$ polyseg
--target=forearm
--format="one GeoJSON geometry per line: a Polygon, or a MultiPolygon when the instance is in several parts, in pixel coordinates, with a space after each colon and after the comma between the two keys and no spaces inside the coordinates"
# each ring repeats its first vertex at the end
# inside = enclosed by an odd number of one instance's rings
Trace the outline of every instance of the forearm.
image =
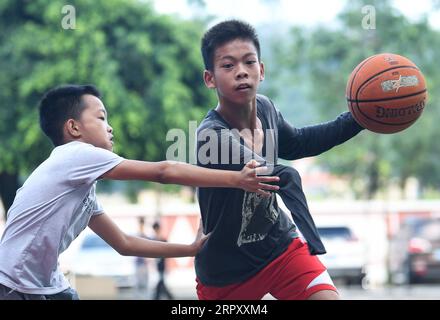
{"type": "Polygon", "coordinates": [[[173,257],[181,257],[194,256],[197,250],[193,244],[189,245],[183,244],[178,244],[152,240],[142,238],[133,236],[127,236],[125,248],[121,254],[128,256],[151,257],[149,258],[166,257],[164,258],[173,257]]]}
{"type": "Polygon", "coordinates": [[[160,181],[161,183],[172,184],[177,184],[202,187],[237,187],[239,184],[239,172],[209,169],[188,164],[181,162],[175,162],[167,161],[167,163],[164,167],[160,181]]]}
{"type": "Polygon", "coordinates": [[[194,256],[199,249],[201,244],[200,240],[189,245],[168,243],[166,242],[156,241],[125,234],[105,213],[92,217],[89,223],[89,227],[119,253],[126,256],[157,257],[175,257],[194,256]]]}
{"type": "Polygon", "coordinates": [[[280,137],[281,141],[280,150],[280,157],[289,160],[293,160],[305,157],[315,156],[324,152],[348,140],[358,134],[363,128],[358,125],[349,113],[343,113],[335,120],[317,125],[305,127],[294,131],[287,129],[284,137],[280,137]]]}
{"type": "Polygon", "coordinates": [[[277,181],[277,177],[266,177],[256,176],[259,174],[267,173],[264,167],[256,169],[258,165],[256,161],[248,163],[241,171],[208,169],[180,162],[165,161],[159,162],[147,162],[132,160],[125,160],[102,176],[104,178],[118,180],[132,180],[132,179],[149,181],[167,184],[176,184],[199,187],[214,187],[237,188],[243,189],[250,192],[255,192],[266,195],[262,189],[269,190],[277,190],[276,186],[265,184],[265,182],[273,182],[277,181]]]}
{"type": "Polygon", "coordinates": [[[117,180],[142,180],[156,182],[166,184],[176,184],[192,186],[209,187],[237,187],[240,182],[240,172],[215,170],[199,167],[181,162],[169,161],[153,162],[149,162],[133,160],[124,160],[123,162],[105,174],[102,178],[117,180]]]}
{"type": "Polygon", "coordinates": [[[326,151],[350,139],[361,131],[349,112],[340,115],[337,119],[308,128],[306,128],[310,143],[307,144],[308,154],[310,156],[316,155],[326,151]]]}

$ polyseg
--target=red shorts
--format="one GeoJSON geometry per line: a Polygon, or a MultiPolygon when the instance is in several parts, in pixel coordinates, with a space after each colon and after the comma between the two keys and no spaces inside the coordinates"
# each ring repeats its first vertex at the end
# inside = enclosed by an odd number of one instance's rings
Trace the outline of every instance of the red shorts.
{"type": "Polygon", "coordinates": [[[303,242],[300,238],[295,238],[286,251],[253,277],[242,283],[229,285],[224,287],[219,287],[205,286],[197,279],[197,292],[199,300],[260,300],[269,292],[274,298],[282,300],[305,300],[313,294],[319,291],[328,290],[337,291],[328,275],[325,267],[316,256],[310,255],[307,244],[303,242]]]}

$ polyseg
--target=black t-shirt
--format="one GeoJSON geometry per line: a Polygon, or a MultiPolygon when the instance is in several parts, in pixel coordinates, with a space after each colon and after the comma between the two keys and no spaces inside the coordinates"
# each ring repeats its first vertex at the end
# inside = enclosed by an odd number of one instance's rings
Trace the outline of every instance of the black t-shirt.
{"type": "MultiPolygon", "coordinates": [[[[198,197],[205,233],[211,232],[210,237],[195,258],[196,277],[206,286],[224,286],[245,281],[262,269],[281,254],[298,234],[296,228],[287,215],[278,206],[275,194],[267,198],[240,189],[224,188],[198,188],[198,197]]],[[[199,166],[225,170],[241,170],[250,159],[277,165],[278,156],[284,159],[292,160],[319,154],[349,139],[362,130],[348,111],[343,113],[334,121],[298,129],[293,127],[283,119],[281,114],[267,97],[257,94],[257,116],[260,120],[265,137],[261,156],[257,155],[247,148],[241,138],[215,110],[210,111],[200,125],[197,132],[197,162],[199,166]]]]}

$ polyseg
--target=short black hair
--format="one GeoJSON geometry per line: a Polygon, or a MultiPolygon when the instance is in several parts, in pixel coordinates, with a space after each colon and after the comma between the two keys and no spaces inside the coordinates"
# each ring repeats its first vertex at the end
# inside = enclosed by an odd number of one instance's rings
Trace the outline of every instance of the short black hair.
{"type": "Polygon", "coordinates": [[[155,231],[156,230],[160,229],[160,223],[157,221],[153,223],[152,227],[155,231]]]}
{"type": "Polygon", "coordinates": [[[206,71],[207,70],[213,71],[214,67],[214,54],[216,49],[228,42],[238,39],[252,41],[257,51],[259,61],[261,54],[258,36],[254,27],[247,23],[239,20],[226,20],[210,28],[204,35],[201,42],[201,51],[206,71]]]}
{"type": "Polygon", "coordinates": [[[69,119],[79,119],[86,106],[82,100],[82,96],[88,94],[89,94],[101,99],[101,95],[98,89],[93,85],[78,85],[69,84],[65,85],[62,85],[52,89],[45,93],[39,104],[39,110],[40,126],[42,130],[52,142],[56,146],[63,144],[63,127],[65,122],[69,119]]]}

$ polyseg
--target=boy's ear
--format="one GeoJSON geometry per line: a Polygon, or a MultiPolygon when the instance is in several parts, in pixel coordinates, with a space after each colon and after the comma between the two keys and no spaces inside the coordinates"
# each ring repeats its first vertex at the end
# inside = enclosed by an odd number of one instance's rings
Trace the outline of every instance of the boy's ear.
{"type": "Polygon", "coordinates": [[[204,81],[206,86],[211,89],[215,89],[216,87],[215,81],[214,77],[213,72],[209,71],[210,70],[205,70],[203,75],[204,81]]]}
{"type": "Polygon", "coordinates": [[[68,120],[67,120],[64,126],[66,131],[67,131],[67,134],[75,138],[79,138],[81,135],[81,133],[78,126],[76,121],[74,119],[70,119],[68,120]]]}
{"type": "Polygon", "coordinates": [[[260,62],[260,81],[263,81],[265,77],[264,64],[263,62],[260,62]]]}

